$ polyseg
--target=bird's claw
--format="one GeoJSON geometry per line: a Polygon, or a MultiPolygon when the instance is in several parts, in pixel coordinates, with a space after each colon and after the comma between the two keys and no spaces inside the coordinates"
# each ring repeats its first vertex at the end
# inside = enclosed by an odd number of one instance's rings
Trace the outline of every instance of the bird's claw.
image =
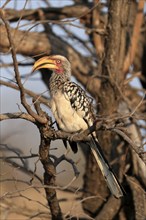
{"type": "Polygon", "coordinates": [[[75,141],[74,138],[75,140],[75,136],[76,136],[81,132],[83,131],[81,130],[76,131],[78,132],[73,133],[68,137],[68,141],[72,141],[71,142],[75,141]]]}
{"type": "Polygon", "coordinates": [[[68,138],[68,142],[69,141],[73,142],[74,140],[75,135],[76,137],[76,133],[71,134],[68,138]]]}

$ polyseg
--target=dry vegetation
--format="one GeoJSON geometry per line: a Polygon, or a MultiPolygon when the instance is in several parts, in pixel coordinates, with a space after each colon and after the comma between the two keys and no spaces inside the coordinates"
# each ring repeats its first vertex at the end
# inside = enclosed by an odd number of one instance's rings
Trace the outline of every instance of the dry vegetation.
{"type": "MultiPolygon", "coordinates": [[[[14,147],[7,142],[8,136],[6,130],[5,141],[0,144],[1,154],[1,219],[68,219],[123,220],[130,219],[145,220],[145,192],[146,178],[145,165],[146,161],[144,148],[146,140],[146,34],[146,24],[144,10],[145,1],[128,0],[118,1],[113,0],[109,1],[90,0],[72,0],[70,5],[66,5],[65,0],[62,7],[53,7],[50,0],[42,0],[38,1],[26,0],[21,1],[21,7],[17,0],[5,0],[1,1],[0,15],[1,19],[0,28],[1,75],[3,76],[0,81],[1,89],[5,87],[19,91],[21,104],[18,105],[18,112],[11,112],[9,104],[6,113],[1,113],[0,118],[1,122],[7,120],[10,124],[19,119],[25,120],[36,126],[38,137],[31,135],[31,139],[41,139],[37,143],[37,153],[32,153],[31,146],[28,153],[22,151],[20,139],[18,148],[14,147]],[[31,74],[26,72],[39,57],[50,54],[60,54],[66,56],[72,64],[72,73],[74,77],[87,91],[94,98],[97,115],[97,119],[92,127],[80,134],[76,134],[71,138],[78,142],[85,140],[87,135],[96,130],[101,145],[105,155],[119,179],[126,192],[125,196],[118,200],[111,195],[101,174],[93,158],[88,149],[80,149],[78,156],[62,152],[59,156],[57,152],[61,142],[56,142],[54,151],[50,147],[53,140],[67,139],[73,135],[54,129],[52,116],[49,110],[49,96],[45,89],[41,94],[25,87],[25,83],[31,80],[31,74]],[[66,173],[59,182],[58,168],[66,166],[66,173]],[[140,89],[132,85],[134,78],[141,84],[140,89]],[[81,168],[83,177],[81,178],[78,165],[80,160],[84,161],[81,168]],[[80,178],[79,182],[74,185],[74,180],[80,178]],[[41,172],[37,173],[37,167],[41,167],[41,172]],[[86,171],[83,176],[83,164],[86,171]],[[70,175],[69,181],[63,181],[70,175]],[[21,73],[22,68],[26,74],[21,73]]],[[[45,70],[41,70],[41,80],[48,87],[49,74],[45,70]]],[[[32,84],[37,83],[33,80],[32,84]]]]}

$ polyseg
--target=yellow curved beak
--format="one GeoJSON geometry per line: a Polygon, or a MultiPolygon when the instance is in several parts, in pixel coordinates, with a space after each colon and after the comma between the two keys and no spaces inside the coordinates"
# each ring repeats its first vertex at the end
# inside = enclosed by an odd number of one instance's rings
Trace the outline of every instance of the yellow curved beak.
{"type": "Polygon", "coordinates": [[[52,59],[48,56],[44,57],[43,57],[36,61],[33,66],[32,72],[33,72],[40,69],[44,68],[53,69],[58,69],[58,67],[55,62],[56,61],[52,59]]]}

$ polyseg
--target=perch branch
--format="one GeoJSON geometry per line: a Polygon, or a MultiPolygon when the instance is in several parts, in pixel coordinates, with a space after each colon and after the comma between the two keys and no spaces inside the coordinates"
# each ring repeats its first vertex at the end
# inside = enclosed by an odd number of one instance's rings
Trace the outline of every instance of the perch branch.
{"type": "Polygon", "coordinates": [[[88,141],[90,137],[89,136],[92,132],[102,130],[108,130],[113,131],[120,135],[132,148],[139,157],[144,161],[142,157],[140,156],[142,155],[140,151],[139,153],[138,150],[139,146],[138,146],[134,143],[133,142],[127,135],[124,131],[121,130],[125,130],[119,126],[122,124],[117,125],[113,124],[113,121],[111,124],[107,124],[106,121],[96,121],[93,125],[84,131],[78,134],[71,134],[67,132],[63,132],[59,130],[57,131],[52,131],[52,137],[50,139],[54,140],[55,139],[64,139],[71,140],[77,142],[84,141],[88,141]]]}

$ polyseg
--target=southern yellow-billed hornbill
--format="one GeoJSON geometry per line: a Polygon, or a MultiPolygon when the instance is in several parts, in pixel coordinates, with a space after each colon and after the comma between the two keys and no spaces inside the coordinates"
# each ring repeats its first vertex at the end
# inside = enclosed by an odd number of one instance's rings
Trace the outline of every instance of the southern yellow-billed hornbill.
{"type": "MultiPolygon", "coordinates": [[[[92,126],[95,119],[92,104],[91,98],[87,96],[87,95],[83,89],[75,83],[70,81],[71,73],[71,66],[69,61],[64,57],[60,55],[53,55],[51,56],[46,56],[36,61],[33,68],[33,71],[46,68],[53,71],[52,72],[49,82],[49,87],[51,98],[51,109],[54,116],[61,130],[72,133],[74,132],[78,132],[86,130],[90,126],[92,126]]],[[[123,190],[121,186],[116,177],[112,171],[107,161],[102,152],[99,144],[95,134],[90,135],[88,145],[89,145],[94,156],[98,164],[110,190],[113,195],[117,198],[123,196],[123,190]]]]}

